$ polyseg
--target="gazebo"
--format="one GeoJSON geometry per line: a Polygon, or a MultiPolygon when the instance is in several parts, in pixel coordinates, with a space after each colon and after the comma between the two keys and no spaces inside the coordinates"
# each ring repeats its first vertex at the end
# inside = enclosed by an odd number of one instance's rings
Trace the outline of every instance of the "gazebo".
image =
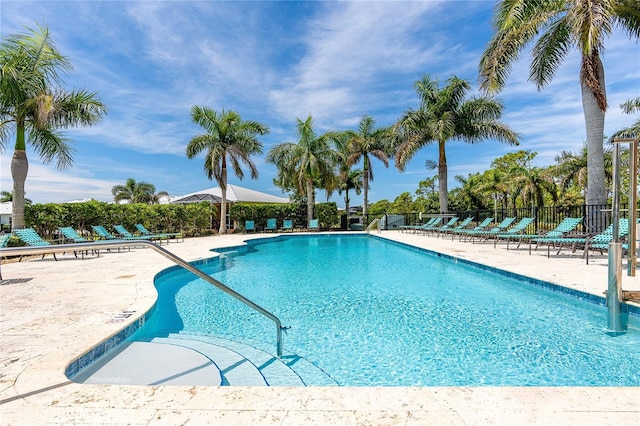
{"type": "MultiPolygon", "coordinates": [[[[228,184],[227,187],[226,197],[228,205],[239,202],[267,204],[286,204],[290,202],[289,198],[276,196],[258,191],[234,185],[228,184]]],[[[171,197],[169,202],[175,204],[182,204],[204,202],[208,202],[212,204],[221,204],[222,191],[220,187],[214,187],[175,197],[171,197]]],[[[227,228],[233,228],[232,223],[230,223],[228,215],[229,209],[227,209],[227,228]]],[[[220,210],[217,211],[219,216],[220,210]]]]}

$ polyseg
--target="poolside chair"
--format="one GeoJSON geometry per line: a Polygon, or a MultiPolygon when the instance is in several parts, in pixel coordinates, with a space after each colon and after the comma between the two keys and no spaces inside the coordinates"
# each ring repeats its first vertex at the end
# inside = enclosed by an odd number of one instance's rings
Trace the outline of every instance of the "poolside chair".
{"type": "Polygon", "coordinates": [[[452,237],[452,241],[458,234],[460,242],[463,236],[465,236],[469,233],[475,231],[485,230],[490,225],[493,220],[491,217],[486,218],[480,223],[474,227],[468,228],[452,229],[451,231],[452,237]]]}
{"type": "Polygon", "coordinates": [[[519,239],[517,248],[519,248],[523,240],[528,240],[529,254],[531,254],[531,247],[534,242],[536,243],[536,251],[538,247],[538,240],[545,238],[545,239],[549,239],[566,237],[568,233],[574,232],[583,219],[582,217],[567,217],[560,222],[555,228],[543,234],[521,234],[517,237],[519,239]]]}
{"type": "Polygon", "coordinates": [[[255,232],[256,231],[255,226],[255,222],[252,220],[246,220],[245,223],[245,233],[251,232],[255,232]]]}
{"type": "MultiPolygon", "coordinates": [[[[430,232],[436,233],[438,238],[440,238],[440,234],[444,234],[453,229],[457,226],[456,223],[458,223],[459,218],[457,217],[452,217],[449,221],[440,227],[434,229],[430,232]]],[[[466,222],[465,226],[469,224],[473,218],[471,217],[467,217],[462,223],[466,222]]]]}
{"type": "MultiPolygon", "coordinates": [[[[11,232],[7,234],[1,234],[0,237],[0,248],[5,247],[6,247],[8,243],[12,236],[11,232]]],[[[1,268],[0,271],[0,280],[2,280],[1,268]]]]}
{"type": "MultiPolygon", "coordinates": [[[[557,256],[563,247],[570,246],[574,253],[579,246],[584,247],[583,257],[585,257],[586,263],[589,264],[589,251],[594,249],[600,251],[601,255],[605,249],[606,251],[613,238],[613,224],[611,224],[603,231],[594,235],[586,235],[578,237],[542,238],[537,241],[540,243],[545,243],[549,245],[548,250],[547,257],[550,257],[550,246],[558,247],[557,256]]],[[[622,217],[619,221],[619,238],[622,240],[628,235],[629,229],[628,219],[622,217]]],[[[640,218],[637,222],[640,223],[640,218]]]]}
{"type": "Polygon", "coordinates": [[[507,243],[507,251],[508,249],[510,240],[513,238],[517,238],[534,222],[535,218],[533,217],[525,217],[519,221],[516,225],[504,232],[489,235],[488,237],[492,237],[494,240],[494,249],[497,245],[497,242],[501,239],[506,239],[507,243]]]}
{"type": "Polygon", "coordinates": [[[72,227],[59,227],[58,229],[62,234],[64,238],[65,241],[70,241],[74,243],[91,242],[87,238],[83,237],[76,232],[72,227]]]}
{"type": "Polygon", "coordinates": [[[470,235],[472,243],[475,243],[475,238],[477,237],[481,240],[485,241],[494,234],[505,232],[513,223],[517,219],[514,217],[508,217],[501,222],[493,228],[486,230],[482,230],[472,231],[467,235],[470,235]]]}
{"type": "Polygon", "coordinates": [[[11,232],[7,234],[4,234],[0,235],[0,248],[5,247],[6,247],[8,243],[12,236],[11,232]]]}
{"type": "Polygon", "coordinates": [[[267,224],[265,228],[265,232],[269,231],[274,232],[277,230],[277,219],[275,218],[271,218],[267,219],[267,224]]]}
{"type": "MultiPolygon", "coordinates": [[[[70,241],[73,243],[84,243],[92,241],[80,235],[71,227],[59,227],[58,229],[62,234],[65,242],[70,241]]],[[[88,255],[88,249],[81,252],[83,259],[86,252],[88,255]]],[[[92,250],[92,252],[99,256],[99,250],[92,250]]]]}
{"type": "Polygon", "coordinates": [[[308,230],[309,231],[313,231],[311,230],[318,231],[319,231],[319,224],[318,219],[311,219],[310,221],[309,219],[308,230]]]}
{"type": "Polygon", "coordinates": [[[154,237],[151,235],[134,235],[129,231],[122,225],[114,225],[113,227],[116,231],[119,236],[123,239],[130,240],[148,240],[153,242],[157,241],[161,244],[162,239],[159,237],[154,237]]]}
{"type": "MultiPolygon", "coordinates": [[[[92,228],[97,235],[99,240],[119,241],[124,239],[120,238],[119,238],[115,236],[110,233],[102,226],[96,225],[92,225],[92,228]]],[[[118,252],[120,252],[120,248],[118,246],[118,252]]],[[[126,248],[130,251],[130,246],[126,248]]]]}
{"type": "Polygon", "coordinates": [[[430,231],[441,226],[442,226],[443,217],[434,217],[433,219],[423,225],[419,226],[415,228],[413,233],[424,233],[425,235],[430,231]]]}
{"type": "MultiPolygon", "coordinates": [[[[37,247],[46,246],[50,246],[51,243],[43,239],[38,235],[36,231],[31,228],[27,228],[23,229],[17,229],[13,231],[16,236],[26,244],[29,246],[37,247]]],[[[57,261],[56,253],[52,253],[53,257],[57,261]]],[[[47,255],[45,254],[41,257],[43,258],[47,255]]],[[[19,259],[22,260],[22,257],[19,259]]]]}
{"type": "Polygon", "coordinates": [[[449,227],[440,231],[442,233],[446,233],[453,232],[457,230],[466,229],[468,225],[472,222],[473,218],[472,216],[468,216],[464,221],[457,225],[449,227]]]}
{"type": "Polygon", "coordinates": [[[293,221],[291,220],[284,220],[283,223],[283,227],[280,229],[284,232],[288,231],[293,232],[293,221]]]}
{"type": "Polygon", "coordinates": [[[458,222],[459,218],[454,216],[454,217],[450,218],[445,224],[438,227],[434,227],[426,231],[426,233],[430,232],[436,234],[434,233],[438,233],[438,237],[440,232],[445,230],[450,229],[458,222]]]}
{"type": "Polygon", "coordinates": [[[408,225],[400,226],[399,228],[402,232],[406,232],[413,231],[413,234],[417,232],[421,229],[425,229],[430,227],[434,225],[439,218],[441,221],[441,218],[435,217],[431,217],[425,224],[419,225],[408,225]]]}
{"type": "Polygon", "coordinates": [[[183,234],[179,232],[173,233],[169,232],[165,232],[153,233],[149,231],[141,224],[135,224],[136,229],[140,232],[140,235],[145,236],[149,238],[151,237],[166,238],[168,242],[172,239],[176,239],[176,242],[180,242],[180,240],[184,241],[183,234]]]}

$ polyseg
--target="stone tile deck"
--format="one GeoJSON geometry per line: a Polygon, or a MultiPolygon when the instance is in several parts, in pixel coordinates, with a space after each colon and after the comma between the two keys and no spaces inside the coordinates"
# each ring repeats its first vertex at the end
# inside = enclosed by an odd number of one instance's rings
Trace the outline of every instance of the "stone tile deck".
{"type": "MultiPolygon", "coordinates": [[[[152,282],[157,272],[173,264],[150,249],[136,249],[131,252],[113,253],[77,260],[72,255],[60,256],[57,262],[51,257],[2,265],[3,280],[0,290],[0,423],[9,425],[32,424],[228,424],[289,425],[312,424],[350,425],[410,425],[443,424],[462,425],[505,424],[640,425],[640,388],[582,387],[470,387],[393,388],[247,387],[84,385],[70,382],[63,373],[68,363],[145,313],[157,297],[152,282]],[[134,312],[127,319],[122,312],[134,312]]],[[[525,249],[505,251],[504,244],[495,249],[492,244],[472,244],[386,230],[382,236],[602,296],[607,286],[607,264],[605,256],[596,256],[587,266],[580,256],[567,254],[547,259],[546,252],[527,254],[525,249]]],[[[239,244],[245,239],[265,236],[259,234],[193,238],[169,245],[169,250],[189,261],[212,256],[208,249],[239,244]]],[[[624,290],[640,290],[640,277],[623,276],[624,290]]]]}

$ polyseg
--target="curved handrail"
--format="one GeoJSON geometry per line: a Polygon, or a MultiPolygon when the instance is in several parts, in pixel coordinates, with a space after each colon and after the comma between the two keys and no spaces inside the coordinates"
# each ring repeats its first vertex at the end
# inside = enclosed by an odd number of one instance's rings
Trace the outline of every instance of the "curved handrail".
{"type": "Polygon", "coordinates": [[[380,219],[379,218],[373,219],[367,227],[365,232],[370,233],[370,230],[373,228],[374,224],[377,224],[377,229],[379,234],[380,232],[380,219]]]}
{"type": "Polygon", "coordinates": [[[0,248],[0,257],[33,255],[44,254],[69,252],[73,251],[96,250],[132,246],[138,246],[143,245],[151,248],[180,266],[186,269],[268,318],[276,324],[277,330],[277,356],[279,359],[282,355],[282,332],[285,328],[282,325],[278,317],[239,293],[220,282],[171,252],[148,240],[120,240],[85,242],[81,243],[40,246],[10,247],[0,248]]]}

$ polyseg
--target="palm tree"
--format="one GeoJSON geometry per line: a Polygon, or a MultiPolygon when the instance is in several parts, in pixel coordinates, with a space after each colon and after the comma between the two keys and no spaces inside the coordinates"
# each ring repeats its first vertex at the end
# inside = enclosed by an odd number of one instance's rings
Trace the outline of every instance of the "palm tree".
{"type": "Polygon", "coordinates": [[[106,108],[98,99],[96,94],[85,90],[67,91],[62,87],[58,71],[68,71],[72,69],[71,63],[56,48],[47,27],[38,27],[37,31],[29,28],[27,33],[8,36],[0,45],[0,77],[0,151],[4,152],[11,132],[15,131],[16,137],[11,165],[11,172],[13,180],[13,196],[12,226],[14,230],[24,228],[24,186],[28,172],[27,143],[31,146],[46,164],[56,159],[56,167],[61,170],[71,166],[73,151],[68,141],[58,129],[80,126],[90,126],[97,123],[106,112],[106,108]]]}
{"type": "Polygon", "coordinates": [[[440,211],[445,213],[448,209],[447,161],[445,147],[449,140],[459,140],[473,144],[488,138],[513,145],[518,145],[518,136],[505,124],[499,121],[504,108],[501,102],[491,97],[474,97],[464,100],[471,85],[466,81],[454,76],[447,80],[447,86],[440,88],[437,80],[427,75],[414,83],[414,87],[421,100],[418,110],[409,109],[395,125],[396,132],[400,134],[401,142],[396,153],[396,167],[403,172],[406,165],[418,150],[434,142],[438,144],[438,171],[440,211]]]}
{"type": "Polygon", "coordinates": [[[513,179],[515,187],[515,192],[521,196],[524,204],[532,208],[544,206],[544,197],[545,193],[549,194],[554,202],[557,200],[557,188],[549,169],[545,169],[538,167],[524,167],[512,171],[514,174],[513,179]]]}
{"type": "Polygon", "coordinates": [[[356,195],[360,195],[362,191],[363,185],[363,171],[359,169],[351,169],[347,170],[342,170],[340,173],[340,184],[338,187],[338,192],[341,196],[344,190],[345,196],[345,211],[348,217],[349,214],[350,204],[349,190],[355,190],[356,195]]]}
{"type": "Polygon", "coordinates": [[[588,150],[588,181],[587,204],[604,204],[607,200],[603,146],[604,120],[607,103],[604,68],[600,56],[604,48],[604,40],[612,31],[613,26],[617,25],[635,38],[640,38],[640,11],[637,1],[615,0],[604,2],[588,0],[541,1],[513,0],[503,0],[496,7],[495,32],[480,60],[480,88],[486,92],[494,93],[502,89],[505,84],[513,62],[518,58],[520,52],[532,41],[537,38],[533,47],[529,78],[540,89],[551,81],[561,62],[574,47],[582,54],[580,80],[588,150]]]}
{"type": "MultiPolygon", "coordinates": [[[[572,186],[579,188],[584,196],[588,193],[589,184],[590,180],[588,176],[588,148],[586,143],[578,153],[573,153],[569,151],[563,151],[554,158],[557,163],[554,167],[554,172],[559,179],[563,192],[572,186]]],[[[611,147],[607,147],[604,151],[604,161],[605,184],[608,188],[612,182],[613,176],[613,157],[611,147]]]]}
{"type": "MultiPolygon", "coordinates": [[[[640,119],[637,119],[633,125],[627,128],[621,130],[613,134],[609,139],[610,141],[614,140],[618,138],[628,138],[635,139],[637,142],[640,137],[640,119]]],[[[640,112],[640,97],[626,100],[620,107],[625,114],[632,114],[636,112],[640,112]]]]}
{"type": "Polygon", "coordinates": [[[332,132],[327,132],[319,136],[313,131],[313,121],[310,115],[304,122],[297,117],[297,125],[298,143],[286,142],[273,147],[267,155],[266,161],[275,165],[278,169],[278,175],[273,181],[283,189],[293,189],[298,195],[305,194],[307,199],[307,215],[309,220],[314,219],[315,189],[318,184],[327,188],[325,184],[334,180],[336,166],[340,160],[340,154],[332,147],[338,144],[338,135],[332,132]]]}
{"type": "Polygon", "coordinates": [[[368,194],[369,184],[374,178],[371,163],[371,157],[378,158],[387,168],[389,160],[388,149],[391,136],[391,130],[385,127],[375,128],[375,122],[372,117],[364,115],[360,121],[358,131],[345,131],[346,140],[347,164],[354,165],[362,159],[363,163],[363,215],[368,221],[368,194]]]}
{"type": "Polygon", "coordinates": [[[204,166],[204,170],[210,180],[214,178],[221,188],[220,234],[226,234],[227,230],[226,223],[227,200],[226,196],[228,171],[227,170],[229,161],[235,174],[241,181],[245,177],[241,166],[241,162],[249,168],[251,179],[257,179],[258,175],[257,167],[251,160],[251,155],[262,154],[262,143],[257,139],[257,135],[264,135],[269,133],[269,127],[256,121],[243,120],[237,112],[223,110],[219,112],[207,107],[193,106],[191,110],[192,121],[205,129],[206,133],[193,137],[186,147],[186,155],[190,159],[206,151],[204,166]]]}
{"type": "Polygon", "coordinates": [[[497,207],[499,198],[501,198],[503,210],[506,212],[508,207],[509,192],[511,183],[507,175],[503,171],[496,168],[487,170],[483,174],[481,183],[477,186],[478,191],[490,193],[493,195],[494,203],[494,220],[497,220],[497,207]]]}
{"type": "Polygon", "coordinates": [[[112,188],[112,195],[114,195],[114,202],[119,203],[126,200],[132,203],[156,204],[160,197],[168,195],[168,193],[164,191],[155,194],[155,186],[152,184],[144,182],[136,182],[134,178],[129,178],[124,185],[117,185],[112,188]]]}

